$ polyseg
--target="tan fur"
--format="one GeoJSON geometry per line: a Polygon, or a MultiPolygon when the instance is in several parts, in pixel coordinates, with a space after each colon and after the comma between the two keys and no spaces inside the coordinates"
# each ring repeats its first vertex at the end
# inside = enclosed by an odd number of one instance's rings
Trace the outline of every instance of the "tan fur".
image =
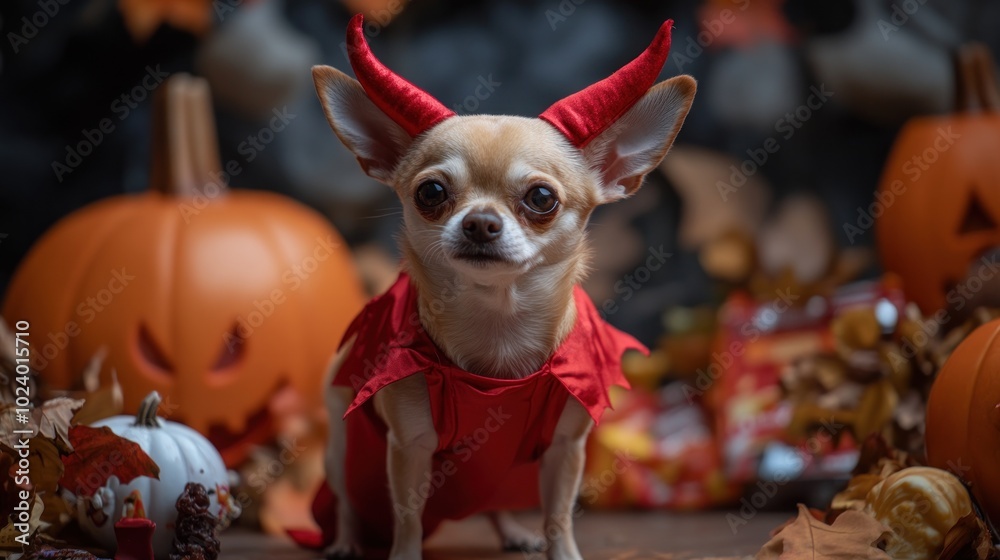
{"type": "Polygon", "coordinates": [[[436,343],[463,369],[496,377],[518,377],[532,373],[547,359],[570,330],[576,317],[571,292],[587,271],[588,249],[581,228],[597,203],[595,179],[583,163],[578,150],[569,145],[552,127],[538,120],[513,117],[475,116],[449,119],[413,145],[400,164],[394,180],[404,200],[411,198],[413,189],[441,168],[456,196],[456,214],[469,205],[487,205],[520,224],[513,207],[521,202],[524,186],[542,181],[556,189],[563,217],[544,229],[534,228],[523,235],[551,238],[526,266],[510,270],[490,270],[488,274],[458,274],[447,256],[429,250],[437,233],[437,224],[429,224],[410,208],[403,211],[406,229],[401,241],[407,268],[419,288],[421,320],[436,343]]]}
{"type": "MultiPolygon", "coordinates": [[[[500,116],[454,116],[413,139],[372,105],[356,81],[331,68],[317,67],[313,75],[330,124],[370,175],[393,187],[403,203],[405,228],[400,240],[405,266],[417,288],[421,324],[445,354],[460,367],[476,374],[506,378],[519,378],[538,370],[570,332],[577,317],[572,290],[586,275],[589,259],[585,225],[595,206],[632,194],[668,150],[692,102],[695,81],[683,75],[653,87],[636,105],[583,150],[573,147],[550,125],[537,119],[500,116]],[[455,256],[463,244],[461,222],[467,212],[490,209],[503,219],[503,232],[491,245],[507,259],[503,262],[473,263],[455,256]],[[526,212],[522,202],[528,189],[542,182],[559,198],[557,213],[544,220],[526,212]],[[417,188],[428,179],[441,183],[449,193],[449,204],[431,217],[418,211],[414,198],[417,188]]],[[[544,540],[516,524],[508,514],[496,513],[491,517],[504,543],[532,548],[544,541],[547,557],[554,560],[579,560],[572,529],[572,514],[584,463],[584,444],[593,422],[583,407],[571,397],[560,415],[551,446],[543,453],[539,483],[544,517],[544,540]]],[[[429,470],[437,439],[429,408],[425,378],[414,375],[375,393],[375,410],[388,426],[390,491],[395,501],[411,494],[429,470]]],[[[328,385],[327,400],[331,422],[327,461],[328,482],[335,493],[344,496],[344,424],[339,419],[353,395],[328,385]]],[[[421,558],[420,507],[411,515],[397,516],[391,560],[421,558]]],[[[352,513],[342,511],[337,542],[327,550],[328,556],[341,558],[357,552],[352,513]]],[[[341,358],[332,363],[328,376],[336,375],[341,358]]]]}

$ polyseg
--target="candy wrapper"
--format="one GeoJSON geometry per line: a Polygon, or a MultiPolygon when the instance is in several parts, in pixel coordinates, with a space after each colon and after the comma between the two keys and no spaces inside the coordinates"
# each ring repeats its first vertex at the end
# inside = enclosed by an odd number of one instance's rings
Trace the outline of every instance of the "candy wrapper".
{"type": "Polygon", "coordinates": [[[682,510],[706,508],[733,500],[738,490],[724,477],[722,461],[706,417],[699,405],[685,397],[682,384],[674,383],[654,393],[635,390],[631,392],[619,391],[612,393],[614,410],[607,413],[593,433],[589,443],[587,468],[584,474],[580,496],[585,507],[615,508],[628,507],[677,509],[682,510]]]}
{"type": "MultiPolygon", "coordinates": [[[[851,409],[828,414],[838,400],[865,400],[860,394],[839,394],[859,390],[841,380],[842,341],[833,330],[838,318],[857,310],[867,310],[873,318],[874,333],[863,334],[878,343],[895,330],[905,304],[901,290],[892,278],[880,281],[852,284],[842,288],[829,297],[819,295],[803,296],[790,289],[776,291],[773,300],[761,303],[739,293],[730,296],[720,312],[720,325],[711,364],[688,389],[689,396],[705,396],[713,415],[727,478],[741,484],[757,479],[825,479],[846,477],[857,461],[859,413],[851,409]],[[796,386],[795,366],[802,366],[802,360],[810,360],[808,374],[802,376],[802,389],[796,386]],[[812,390],[812,384],[819,384],[821,396],[812,390]],[[837,366],[827,368],[826,357],[837,366]]],[[[881,368],[882,361],[876,348],[854,356],[860,368],[881,368]]],[[[880,418],[864,416],[862,424],[878,424],[880,418]]],[[[867,399],[874,401],[882,397],[873,391],[867,399]]],[[[882,410],[881,401],[871,409],[882,410]]]]}

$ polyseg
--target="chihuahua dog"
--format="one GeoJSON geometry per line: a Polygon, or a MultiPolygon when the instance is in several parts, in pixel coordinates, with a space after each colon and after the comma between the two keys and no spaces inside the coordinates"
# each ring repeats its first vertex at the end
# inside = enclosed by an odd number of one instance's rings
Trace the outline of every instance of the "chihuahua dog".
{"type": "Polygon", "coordinates": [[[647,50],[609,78],[559,102],[537,118],[477,115],[459,116],[376,61],[365,41],[361,16],[356,16],[348,30],[348,52],[357,80],[329,66],[313,67],[314,82],[330,125],[369,176],[393,188],[403,205],[404,229],[400,239],[404,271],[391,291],[373,301],[352,325],[329,369],[325,397],[330,416],[326,495],[324,527],[329,559],[357,556],[381,534],[391,560],[421,559],[422,541],[438,519],[487,512],[505,547],[544,551],[549,559],[581,559],[571,526],[582,472],[586,436],[606,405],[608,385],[622,382],[619,357],[625,347],[642,347],[603,322],[578,286],[588,267],[587,220],[596,206],[631,196],[669,150],[691,106],[697,85],[689,75],[655,83],[669,51],[671,21],[664,24],[647,50]],[[529,506],[533,498],[541,503],[544,528],[539,534],[528,530],[499,508],[529,506]],[[505,397],[529,382],[531,387],[504,401],[505,397]],[[473,468],[489,472],[477,480],[473,468]],[[519,492],[532,495],[525,500],[513,499],[519,492]]]}

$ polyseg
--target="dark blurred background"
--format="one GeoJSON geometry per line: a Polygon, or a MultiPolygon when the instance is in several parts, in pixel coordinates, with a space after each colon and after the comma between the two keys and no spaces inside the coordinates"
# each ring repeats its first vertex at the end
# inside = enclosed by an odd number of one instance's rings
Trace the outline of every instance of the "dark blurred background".
{"type": "MultiPolygon", "coordinates": [[[[0,293],[32,243],[58,219],[88,203],[123,192],[147,189],[151,104],[148,88],[161,74],[183,71],[207,77],[213,89],[223,161],[237,160],[244,171],[230,181],[235,188],[277,190],[324,212],[353,246],[389,261],[395,258],[393,234],[399,227],[398,203],[389,189],[366,178],[326,125],[311,84],[310,65],[327,64],[350,71],[341,46],[348,17],[359,10],[368,14],[368,36],[374,52],[389,66],[459,112],[537,115],[554,101],[608,75],[641,51],[664,19],[674,18],[673,50],[662,75],[691,73],[701,89],[664,172],[652,175],[637,198],[598,212],[592,225],[599,260],[588,288],[596,300],[614,300],[608,320],[650,342],[662,332],[663,309],[715,302],[719,291],[698,259],[700,245],[733,223],[756,235],[783,202],[802,194],[819,202],[829,219],[824,228],[837,246],[873,247],[872,230],[850,236],[841,225],[856,222],[858,208],[869,205],[894,136],[907,117],[949,111],[953,100],[952,53],[961,43],[975,39],[1000,48],[1000,3],[971,0],[865,0],[826,2],[803,0],[697,0],[622,2],[567,0],[497,2],[353,0],[4,0],[0,8],[0,235],[0,293]],[[672,262],[627,296],[614,285],[643,261],[648,250],[663,247],[672,262]],[[267,143],[247,141],[267,127],[276,110],[295,117],[267,143]],[[87,154],[75,159],[70,150],[96,135],[103,118],[114,123],[87,154]],[[745,188],[728,200],[720,183],[736,186],[739,166],[753,170],[745,188]],[[748,164],[771,137],[779,147],[762,165],[748,164]],[[702,216],[729,215],[713,232],[697,232],[702,216]]],[[[878,273],[873,263],[864,274],[878,273]]]]}

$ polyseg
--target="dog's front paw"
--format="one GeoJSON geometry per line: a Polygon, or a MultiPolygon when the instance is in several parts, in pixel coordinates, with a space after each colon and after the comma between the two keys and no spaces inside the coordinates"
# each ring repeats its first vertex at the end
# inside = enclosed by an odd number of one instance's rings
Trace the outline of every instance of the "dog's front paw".
{"type": "Polygon", "coordinates": [[[422,560],[422,552],[420,549],[403,551],[398,551],[394,549],[389,555],[388,560],[422,560]]]}
{"type": "Polygon", "coordinates": [[[549,543],[546,552],[546,558],[549,560],[583,560],[574,541],[554,541],[549,543]]]}
{"type": "Polygon", "coordinates": [[[357,543],[352,540],[346,539],[339,539],[324,550],[324,556],[326,560],[345,560],[358,559],[362,558],[361,548],[357,543]]]}
{"type": "Polygon", "coordinates": [[[505,527],[505,531],[501,535],[502,547],[505,552],[541,552],[545,550],[546,544],[544,537],[520,525],[505,527]]]}
{"type": "Polygon", "coordinates": [[[502,544],[504,552],[541,552],[545,550],[545,539],[539,536],[530,534],[523,537],[505,538],[502,544]]]}
{"type": "Polygon", "coordinates": [[[496,511],[487,514],[501,541],[502,549],[506,552],[523,552],[528,553],[545,551],[546,540],[540,532],[531,530],[520,524],[509,511],[496,511]]]}
{"type": "Polygon", "coordinates": [[[575,551],[571,552],[554,552],[550,550],[546,555],[547,560],[583,560],[583,559],[579,552],[575,551]]]}

